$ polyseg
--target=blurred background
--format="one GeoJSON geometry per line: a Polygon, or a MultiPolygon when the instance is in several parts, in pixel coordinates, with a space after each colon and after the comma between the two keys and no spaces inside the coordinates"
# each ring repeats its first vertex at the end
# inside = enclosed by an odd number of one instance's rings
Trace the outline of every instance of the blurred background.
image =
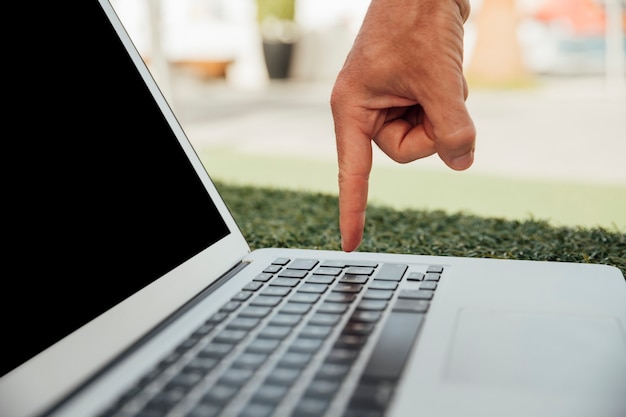
{"type": "MultiPolygon", "coordinates": [[[[377,152],[371,177],[370,202],[400,208],[435,209],[511,219],[541,219],[558,226],[602,227],[626,233],[626,0],[471,0],[472,12],[465,26],[465,71],[470,87],[468,106],[478,131],[475,165],[466,172],[451,172],[436,156],[400,166],[377,152]]],[[[336,157],[329,97],[334,79],[349,50],[369,4],[369,0],[111,0],[114,6],[212,177],[223,182],[336,193],[336,157]]]]}

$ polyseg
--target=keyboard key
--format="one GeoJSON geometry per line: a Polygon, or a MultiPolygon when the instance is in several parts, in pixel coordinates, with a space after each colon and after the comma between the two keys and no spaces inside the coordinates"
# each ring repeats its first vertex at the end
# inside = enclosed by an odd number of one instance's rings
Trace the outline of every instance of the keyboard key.
{"type": "Polygon", "coordinates": [[[307,325],[300,331],[300,336],[306,338],[323,339],[327,337],[331,332],[333,328],[330,326],[323,326],[307,325]]]}
{"type": "Polygon", "coordinates": [[[408,268],[408,265],[398,264],[383,264],[375,276],[375,279],[381,280],[400,281],[408,268]]]}
{"type": "Polygon", "coordinates": [[[218,380],[218,384],[223,384],[223,385],[239,387],[243,386],[252,376],[254,372],[250,369],[244,368],[228,368],[224,373],[218,380]]]}
{"type": "Polygon", "coordinates": [[[227,325],[227,329],[231,329],[248,330],[254,329],[258,324],[261,320],[259,318],[245,317],[236,317],[227,325]]]}
{"type": "Polygon", "coordinates": [[[264,269],[263,272],[263,273],[267,273],[272,274],[279,272],[282,268],[280,265],[270,265],[264,269]]]}
{"type": "Polygon", "coordinates": [[[284,385],[262,385],[253,396],[252,401],[267,404],[272,404],[276,405],[282,401],[288,391],[288,387],[284,385]]]}
{"type": "Polygon", "coordinates": [[[246,307],[240,311],[239,316],[244,317],[256,317],[261,318],[267,316],[271,311],[271,307],[249,306],[247,307],[246,307]]]}
{"type": "Polygon", "coordinates": [[[174,376],[167,384],[166,389],[171,390],[177,388],[187,391],[197,384],[204,376],[200,373],[192,371],[187,373],[180,373],[174,376]]]}
{"type": "Polygon", "coordinates": [[[290,302],[301,303],[313,304],[317,302],[320,298],[320,296],[314,293],[305,293],[297,292],[291,296],[289,300],[290,302]]]}
{"type": "Polygon", "coordinates": [[[342,316],[338,314],[332,314],[316,313],[310,318],[308,323],[312,325],[334,326],[338,323],[342,316]]]}
{"type": "Polygon", "coordinates": [[[287,269],[278,274],[279,277],[293,278],[300,279],[305,277],[308,275],[308,271],[302,270],[291,269],[287,269]]]}
{"type": "Polygon", "coordinates": [[[250,306],[262,306],[273,307],[277,305],[282,301],[282,297],[274,296],[259,295],[254,298],[254,299],[250,301],[250,306]]]}
{"type": "Polygon", "coordinates": [[[339,303],[325,302],[316,310],[320,313],[341,314],[347,311],[348,307],[346,304],[339,303]]]}
{"type": "Polygon", "coordinates": [[[352,293],[356,293],[360,292],[363,286],[359,284],[339,283],[333,288],[333,292],[352,293]]]}
{"type": "Polygon", "coordinates": [[[240,291],[240,292],[234,295],[231,299],[231,301],[246,301],[252,294],[252,292],[248,291],[240,291]]]}
{"type": "Polygon", "coordinates": [[[234,362],[232,366],[238,368],[257,369],[264,364],[268,356],[267,354],[256,353],[248,352],[243,352],[234,362]]]}
{"type": "Polygon", "coordinates": [[[312,357],[312,355],[308,353],[296,352],[287,352],[279,359],[278,366],[282,368],[297,368],[302,369],[306,367],[310,361],[312,357]]]}
{"type": "Polygon", "coordinates": [[[350,369],[350,365],[327,362],[325,362],[320,368],[317,373],[316,376],[317,379],[321,379],[339,381],[343,379],[348,373],[350,369]]]}
{"type": "Polygon", "coordinates": [[[173,390],[169,391],[165,391],[158,393],[146,404],[144,408],[144,412],[149,416],[152,412],[155,415],[164,415],[174,406],[185,396],[185,392],[181,390],[173,390]]]}
{"type": "Polygon", "coordinates": [[[324,340],[316,339],[299,338],[290,343],[289,350],[292,351],[297,352],[312,353],[316,353],[323,343],[324,340]]]}
{"type": "Polygon", "coordinates": [[[346,274],[338,281],[341,283],[363,284],[364,284],[369,280],[369,276],[367,275],[360,275],[346,274]]]}
{"type": "Polygon", "coordinates": [[[424,279],[426,281],[439,281],[440,277],[440,274],[438,273],[434,273],[428,272],[430,273],[426,273],[424,279]]]}
{"type": "Polygon", "coordinates": [[[425,313],[428,309],[430,302],[425,300],[411,299],[397,299],[393,307],[393,311],[400,311],[420,313],[425,313]]]}
{"type": "Polygon", "coordinates": [[[420,272],[410,272],[407,276],[407,280],[410,281],[423,281],[425,274],[420,272]]]}
{"type": "Polygon", "coordinates": [[[341,348],[333,348],[328,354],[325,361],[331,363],[350,364],[354,362],[354,361],[358,356],[360,352],[357,350],[341,348]]]}
{"type": "Polygon", "coordinates": [[[214,343],[210,343],[198,352],[199,357],[221,358],[227,355],[231,352],[233,348],[233,344],[214,343]]]}
{"type": "Polygon", "coordinates": [[[256,402],[252,402],[245,407],[238,415],[238,417],[267,417],[271,416],[274,409],[274,406],[270,404],[264,404],[256,402]]]}
{"type": "Polygon", "coordinates": [[[379,311],[383,311],[387,308],[388,302],[383,300],[363,300],[357,305],[357,310],[379,311]]]}
{"type": "Polygon", "coordinates": [[[206,404],[210,404],[222,406],[232,399],[238,392],[238,388],[233,386],[224,385],[218,384],[219,385],[212,386],[206,394],[201,398],[201,403],[206,404]]]}
{"type": "Polygon", "coordinates": [[[245,350],[251,352],[264,353],[268,354],[273,352],[280,344],[280,340],[272,339],[259,339],[257,338],[248,344],[245,350]]]}
{"type": "Polygon", "coordinates": [[[298,403],[295,408],[292,414],[293,417],[318,417],[322,415],[325,411],[328,406],[329,402],[325,399],[317,398],[303,397],[298,403]]]}
{"type": "Polygon", "coordinates": [[[315,398],[320,398],[329,400],[334,397],[338,390],[340,386],[339,382],[335,381],[331,381],[322,379],[314,379],[309,385],[304,394],[306,397],[315,398]]]}
{"type": "Polygon", "coordinates": [[[395,383],[399,378],[403,369],[423,320],[424,315],[404,312],[392,312],[385,323],[381,334],[368,361],[362,376],[362,380],[378,384],[382,381],[385,383],[395,383]]]}
{"type": "Polygon", "coordinates": [[[287,314],[292,314],[303,315],[307,313],[311,308],[310,304],[303,303],[299,303],[287,302],[279,311],[280,313],[287,314]]]}
{"type": "Polygon", "coordinates": [[[368,276],[373,274],[374,270],[374,268],[370,267],[358,267],[354,266],[348,268],[345,273],[347,274],[354,275],[366,275],[368,276]]]}
{"type": "Polygon", "coordinates": [[[371,323],[377,322],[382,316],[381,312],[376,311],[356,310],[352,315],[350,319],[351,321],[371,323]]]}
{"type": "Polygon", "coordinates": [[[279,277],[274,279],[270,282],[271,287],[272,286],[294,287],[300,283],[300,280],[296,278],[289,278],[279,277]]]}
{"type": "Polygon", "coordinates": [[[348,349],[356,349],[360,348],[366,344],[367,340],[366,336],[346,334],[342,334],[335,343],[336,347],[348,349]]]}
{"type": "Polygon", "coordinates": [[[289,260],[291,259],[282,257],[274,260],[272,263],[273,264],[285,266],[286,265],[291,261],[289,260]]]}
{"type": "Polygon", "coordinates": [[[384,410],[378,410],[350,409],[346,409],[342,416],[343,417],[384,417],[384,410]]]}
{"type": "Polygon", "coordinates": [[[311,293],[320,294],[324,293],[327,289],[327,285],[319,284],[309,283],[305,283],[298,288],[298,292],[303,293],[311,293]]]}
{"type": "Polygon", "coordinates": [[[270,280],[273,276],[272,274],[268,273],[259,273],[253,280],[253,281],[262,282],[266,282],[270,280]]]}
{"type": "Polygon", "coordinates": [[[335,277],[333,276],[321,275],[312,275],[304,282],[314,284],[323,284],[327,285],[331,284],[335,281],[335,277]]]}
{"type": "Polygon", "coordinates": [[[266,379],[266,383],[286,385],[290,386],[298,379],[301,373],[301,369],[289,368],[284,368],[278,367],[273,369],[266,379]]]}
{"type": "Polygon", "coordinates": [[[359,335],[366,336],[370,334],[375,327],[375,323],[369,323],[361,322],[349,321],[346,325],[342,331],[342,334],[349,335],[359,335]]]}
{"type": "Polygon", "coordinates": [[[296,259],[288,265],[288,269],[297,270],[302,270],[309,271],[313,269],[319,262],[318,260],[310,259],[296,259]]]}
{"type": "Polygon", "coordinates": [[[262,287],[263,286],[262,282],[258,282],[254,281],[245,285],[242,289],[242,290],[247,291],[255,291],[262,287]]]}
{"type": "Polygon", "coordinates": [[[433,298],[434,292],[430,290],[401,290],[398,296],[399,298],[408,299],[418,299],[429,300],[433,298]]]}
{"type": "Polygon", "coordinates": [[[380,412],[380,417],[389,403],[393,392],[391,386],[379,385],[373,385],[359,384],[353,393],[348,408],[350,411],[350,415],[359,416],[367,415],[366,412],[375,412],[380,412]]]}
{"type": "Polygon", "coordinates": [[[364,294],[363,297],[365,299],[385,300],[389,300],[391,299],[393,295],[393,291],[389,290],[368,289],[364,294]]]}
{"type": "Polygon", "coordinates": [[[267,325],[258,335],[259,338],[270,339],[276,339],[281,340],[287,337],[291,331],[292,327],[278,326],[267,325]]]}
{"type": "Polygon", "coordinates": [[[427,269],[427,273],[442,273],[444,269],[443,266],[437,265],[429,265],[427,269]]]}
{"type": "Polygon", "coordinates": [[[241,302],[236,301],[232,301],[223,305],[220,309],[220,311],[229,313],[234,311],[241,306],[241,302]]]}
{"type": "Polygon", "coordinates": [[[341,274],[342,270],[342,268],[333,267],[321,266],[314,271],[315,276],[316,275],[326,275],[337,276],[341,274]]]}
{"type": "Polygon", "coordinates": [[[267,288],[263,290],[260,294],[266,296],[276,296],[283,297],[288,294],[290,293],[291,289],[288,287],[278,286],[274,286],[270,284],[267,288]]]}
{"type": "Polygon", "coordinates": [[[274,326],[294,326],[298,324],[301,319],[301,315],[287,314],[278,314],[270,319],[270,324],[274,326]]]}
{"type": "Polygon", "coordinates": [[[424,290],[435,290],[437,287],[437,282],[433,281],[426,281],[422,283],[421,282],[419,289],[424,290]]]}
{"type": "Polygon", "coordinates": [[[247,336],[248,332],[244,330],[226,329],[220,332],[215,336],[214,341],[219,343],[220,342],[234,344],[242,340],[247,336]]]}
{"type": "Polygon", "coordinates": [[[193,332],[192,337],[198,339],[206,335],[212,331],[215,327],[215,325],[213,324],[208,324],[208,323],[202,325],[193,332]]]}
{"type": "Polygon", "coordinates": [[[195,357],[185,366],[184,371],[187,372],[192,371],[199,372],[205,374],[216,367],[219,362],[217,358],[203,357],[195,357]]]}
{"type": "Polygon", "coordinates": [[[332,293],[328,294],[325,300],[326,302],[339,303],[349,304],[350,303],[356,298],[356,295],[352,293],[330,292],[332,293]]]}
{"type": "Polygon", "coordinates": [[[394,290],[398,287],[398,283],[393,281],[375,280],[373,280],[370,284],[368,288],[371,289],[390,290],[394,290]]]}
{"type": "Polygon", "coordinates": [[[183,354],[197,344],[199,340],[198,338],[190,337],[184,341],[176,348],[176,352],[183,354]]]}
{"type": "Polygon", "coordinates": [[[221,411],[222,407],[218,405],[205,403],[199,403],[184,417],[217,417],[221,411]]]}
{"type": "Polygon", "coordinates": [[[176,351],[175,351],[171,353],[166,357],[160,361],[158,367],[162,370],[168,367],[174,363],[181,357],[181,353],[176,351]]]}

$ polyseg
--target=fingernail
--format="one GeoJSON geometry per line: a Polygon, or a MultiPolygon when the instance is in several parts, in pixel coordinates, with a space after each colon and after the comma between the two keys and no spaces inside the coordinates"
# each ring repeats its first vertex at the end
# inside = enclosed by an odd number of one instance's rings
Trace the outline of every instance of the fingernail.
{"type": "Polygon", "coordinates": [[[474,158],[474,152],[473,150],[461,156],[455,158],[451,160],[451,167],[454,169],[459,170],[463,170],[471,166],[473,162],[474,158]]]}

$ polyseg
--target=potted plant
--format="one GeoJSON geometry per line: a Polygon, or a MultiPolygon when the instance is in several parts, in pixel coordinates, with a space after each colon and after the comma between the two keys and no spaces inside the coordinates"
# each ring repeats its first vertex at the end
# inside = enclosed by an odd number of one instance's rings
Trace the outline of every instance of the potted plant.
{"type": "Polygon", "coordinates": [[[269,77],[273,79],[289,78],[289,69],[294,45],[298,38],[298,27],[295,21],[296,3],[297,0],[256,0],[257,8],[257,20],[261,36],[264,55],[269,77]]]}

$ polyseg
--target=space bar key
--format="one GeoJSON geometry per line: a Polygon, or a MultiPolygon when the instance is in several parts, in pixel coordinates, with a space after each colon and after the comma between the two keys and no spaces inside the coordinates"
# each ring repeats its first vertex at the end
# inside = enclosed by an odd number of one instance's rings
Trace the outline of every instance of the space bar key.
{"type": "Polygon", "coordinates": [[[392,312],[385,323],[382,331],[361,377],[361,381],[367,383],[393,382],[397,381],[400,377],[424,318],[424,314],[413,313],[409,312],[392,312]]]}

